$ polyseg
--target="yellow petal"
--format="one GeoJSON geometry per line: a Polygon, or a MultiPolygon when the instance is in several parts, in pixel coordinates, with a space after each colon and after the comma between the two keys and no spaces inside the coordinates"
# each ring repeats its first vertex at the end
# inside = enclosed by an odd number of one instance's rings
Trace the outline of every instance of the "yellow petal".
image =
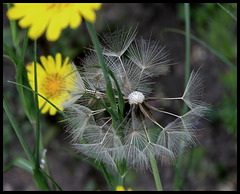
{"type": "Polygon", "coordinates": [[[97,10],[99,10],[101,7],[102,3],[88,3],[91,4],[92,8],[93,8],[97,10]]]}
{"type": "MultiPolygon", "coordinates": [[[[39,12],[36,16],[32,18],[32,22],[31,26],[29,30],[29,37],[32,39],[36,39],[40,37],[44,32],[45,31],[51,17],[51,13],[49,12],[45,12],[41,11],[43,12],[39,12]]],[[[22,19],[19,23],[19,25],[23,25],[22,22],[26,18],[22,19]]]]}
{"type": "Polygon", "coordinates": [[[49,23],[48,28],[47,26],[46,36],[48,41],[55,41],[59,38],[61,33],[62,27],[61,21],[58,20],[60,19],[55,16],[57,15],[54,15],[49,23]]]}
{"type": "Polygon", "coordinates": [[[84,18],[90,22],[94,22],[96,18],[96,15],[92,9],[87,6],[82,6],[80,9],[81,14],[84,18]]]}
{"type": "MultiPolygon", "coordinates": [[[[38,100],[39,102],[39,109],[41,109],[46,102],[46,100],[39,96],[38,100]]],[[[41,94],[40,91],[39,94],[41,94]]]]}
{"type": "MultiPolygon", "coordinates": [[[[29,64],[26,66],[28,79],[31,87],[33,88],[31,89],[35,89],[34,78],[34,62],[30,63],[32,64],[29,64]]],[[[38,62],[37,64],[37,69],[38,85],[39,88],[39,85],[44,74],[44,70],[40,64],[38,62]]]]}
{"type": "Polygon", "coordinates": [[[122,186],[116,186],[116,191],[125,191],[124,187],[122,186]]]}
{"type": "Polygon", "coordinates": [[[45,56],[41,56],[40,59],[41,62],[44,68],[46,69],[47,65],[48,65],[47,60],[45,56]]]}
{"type": "Polygon", "coordinates": [[[46,28],[48,21],[46,20],[42,20],[37,23],[37,24],[35,23],[29,28],[28,35],[32,40],[38,39],[44,32],[46,28]]]}
{"type": "MultiPolygon", "coordinates": [[[[19,25],[23,28],[25,28],[35,23],[37,23],[37,21],[35,20],[39,20],[40,15],[42,19],[44,13],[43,9],[39,8],[35,6],[31,6],[31,8],[29,5],[29,8],[25,13],[24,15],[19,22],[19,25]]],[[[25,10],[24,8],[23,10],[25,10]]]]}
{"type": "Polygon", "coordinates": [[[41,56],[40,58],[41,62],[42,62],[47,73],[47,74],[51,75],[51,74],[56,72],[56,67],[55,69],[56,65],[55,67],[55,62],[53,57],[49,55],[49,57],[48,55],[46,59],[44,56],[41,56]]]}
{"type": "Polygon", "coordinates": [[[48,104],[47,102],[41,111],[42,115],[43,114],[47,113],[50,107],[49,102],[48,104]]]}
{"type": "Polygon", "coordinates": [[[73,12],[71,13],[70,14],[70,18],[69,16],[70,20],[70,24],[69,24],[72,29],[75,29],[76,28],[81,24],[82,20],[82,19],[79,13],[77,12],[73,12]]]}
{"type": "MultiPolygon", "coordinates": [[[[63,63],[63,67],[68,66],[69,61],[69,57],[66,57],[63,63]]],[[[70,65],[70,64],[69,63],[69,65],[70,65]]]]}
{"type": "Polygon", "coordinates": [[[26,3],[14,3],[13,7],[10,8],[7,12],[7,17],[12,20],[20,19],[22,17],[26,15],[29,11],[30,9],[31,11],[31,6],[30,6],[26,3]]]}
{"type": "Polygon", "coordinates": [[[57,111],[56,110],[53,106],[51,106],[49,112],[49,114],[53,116],[54,115],[55,115],[57,111]]]}
{"type": "Polygon", "coordinates": [[[60,53],[57,53],[55,57],[56,65],[56,71],[59,72],[61,71],[62,63],[62,57],[60,53]]]}

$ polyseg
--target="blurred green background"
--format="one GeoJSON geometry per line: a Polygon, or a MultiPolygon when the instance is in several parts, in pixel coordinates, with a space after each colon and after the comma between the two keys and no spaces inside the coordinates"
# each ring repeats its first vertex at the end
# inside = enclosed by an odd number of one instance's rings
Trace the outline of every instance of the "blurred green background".
{"type": "MultiPolygon", "coordinates": [[[[182,190],[237,190],[237,71],[209,50],[209,46],[236,67],[237,59],[237,21],[230,15],[237,16],[237,3],[218,4],[214,3],[190,4],[191,34],[206,43],[208,47],[204,46],[195,40],[191,40],[191,68],[196,70],[202,65],[201,72],[206,88],[206,101],[213,106],[206,120],[201,120],[201,129],[197,135],[199,143],[194,150],[192,168],[182,190]]],[[[149,38],[151,33],[151,39],[160,41],[162,45],[165,45],[170,54],[171,59],[177,64],[172,67],[168,75],[156,78],[155,90],[156,95],[177,96],[182,93],[184,89],[185,55],[185,36],[167,29],[171,28],[181,30],[185,29],[183,4],[139,3],[120,4],[116,3],[102,4],[102,9],[97,12],[96,30],[100,34],[122,26],[129,27],[138,24],[138,37],[149,38]]],[[[68,135],[64,132],[65,123],[61,122],[61,115],[52,116],[46,115],[41,115],[41,127],[52,176],[57,183],[65,190],[106,190],[107,186],[102,174],[85,162],[77,158],[74,151],[69,143],[68,135]]],[[[42,55],[54,55],[59,51],[64,58],[68,56],[77,65],[81,65],[81,60],[85,55],[86,49],[91,43],[84,21],[75,31],[69,28],[62,31],[60,38],[55,42],[47,42],[44,34],[38,41],[38,58],[42,55]]],[[[33,148],[34,140],[34,133],[24,113],[15,85],[6,81],[15,81],[16,72],[12,63],[9,59],[3,57],[3,91],[30,147],[33,148]]],[[[3,112],[3,169],[17,157],[25,156],[20,144],[4,111],[3,112]]],[[[3,174],[3,190],[37,190],[32,176],[20,168],[14,167],[3,174]]],[[[134,190],[154,190],[155,186],[153,177],[150,171],[141,174],[134,172],[128,174],[126,184],[134,190]]],[[[174,179],[174,170],[172,164],[158,164],[164,190],[172,190],[174,179]]],[[[8,46],[13,47],[9,21],[6,15],[7,6],[3,4],[3,40],[8,46]]],[[[33,42],[30,41],[26,53],[25,64],[33,61],[33,42]]],[[[182,173],[186,169],[189,152],[185,153],[182,173]]],[[[20,44],[24,37],[24,30],[20,29],[20,44]]],[[[176,107],[166,104],[167,108],[178,111],[176,107]]],[[[159,117],[159,122],[164,118],[159,117]]]]}

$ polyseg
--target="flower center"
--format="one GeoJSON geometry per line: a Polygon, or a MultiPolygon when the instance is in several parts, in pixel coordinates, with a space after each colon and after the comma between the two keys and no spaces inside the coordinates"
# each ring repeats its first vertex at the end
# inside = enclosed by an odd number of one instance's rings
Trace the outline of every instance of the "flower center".
{"type": "Polygon", "coordinates": [[[145,97],[144,96],[141,92],[135,91],[131,93],[130,93],[128,97],[129,101],[129,104],[140,104],[144,101],[145,97]]]}
{"type": "Polygon", "coordinates": [[[56,97],[56,95],[58,95],[62,89],[63,88],[63,84],[61,80],[62,80],[61,77],[60,77],[56,75],[48,77],[47,76],[45,84],[43,84],[43,87],[45,92],[44,92],[47,98],[52,97],[56,97]]]}

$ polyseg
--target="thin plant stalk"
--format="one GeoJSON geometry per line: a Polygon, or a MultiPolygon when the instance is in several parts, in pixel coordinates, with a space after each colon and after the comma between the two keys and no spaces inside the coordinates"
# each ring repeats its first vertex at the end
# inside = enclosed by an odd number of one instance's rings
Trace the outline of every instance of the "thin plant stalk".
{"type": "Polygon", "coordinates": [[[228,14],[237,22],[237,17],[227,9],[219,3],[216,4],[219,6],[228,14]]]}
{"type": "Polygon", "coordinates": [[[101,161],[100,166],[102,171],[107,182],[108,186],[111,191],[115,191],[115,186],[112,179],[105,166],[101,161]]]}
{"type": "Polygon", "coordinates": [[[190,171],[193,159],[193,157],[194,151],[192,147],[190,150],[190,154],[186,169],[186,171],[183,178],[181,185],[179,186],[180,190],[182,190],[185,183],[187,179],[189,171],[190,171]]]}
{"type": "MultiPolygon", "coordinates": [[[[185,81],[185,87],[186,87],[189,80],[190,74],[190,59],[191,45],[191,41],[190,24],[190,7],[189,3],[185,3],[185,12],[186,30],[186,64],[185,81]]],[[[189,152],[190,152],[188,160],[187,168],[184,174],[184,178],[182,180],[181,185],[179,185],[179,188],[181,191],[185,183],[192,164],[192,162],[194,150],[192,147],[189,152]]],[[[180,167],[182,166],[183,156],[184,155],[180,155],[181,159],[180,167]]],[[[185,113],[188,111],[188,107],[185,103],[185,107],[187,107],[184,109],[185,113]]]]}
{"type": "Polygon", "coordinates": [[[158,192],[159,191],[163,191],[163,190],[160,177],[157,165],[156,160],[154,156],[152,156],[150,157],[150,161],[152,169],[152,171],[154,176],[155,184],[158,192]]]}
{"type": "MultiPolygon", "coordinates": [[[[191,46],[190,29],[190,12],[189,3],[185,3],[184,5],[185,15],[185,25],[186,37],[185,41],[186,39],[186,50],[185,48],[186,55],[185,72],[185,86],[187,85],[190,75],[190,58],[191,46]]],[[[188,105],[184,104],[184,113],[187,112],[187,106],[188,105]]]]}
{"type": "MultiPolygon", "coordinates": [[[[40,145],[40,115],[39,108],[38,95],[35,94],[35,98],[36,114],[36,123],[35,128],[36,126],[35,135],[34,156],[35,161],[35,165],[33,171],[34,175],[34,179],[37,186],[41,191],[49,191],[50,189],[45,176],[40,169],[39,157],[40,145]]],[[[35,92],[38,93],[37,80],[37,40],[38,39],[34,40],[34,74],[35,88],[35,92]]]]}
{"type": "MultiPolygon", "coordinates": [[[[186,56],[185,54],[186,59],[185,68],[185,88],[187,84],[189,79],[190,73],[190,56],[191,46],[190,27],[190,8],[189,3],[184,3],[185,19],[185,35],[186,39],[185,40],[185,48],[186,56]]],[[[177,163],[174,167],[175,172],[174,185],[174,190],[179,190],[180,188],[181,173],[183,158],[183,154],[181,154],[178,159],[177,163]]],[[[183,111],[185,114],[188,110],[188,107],[185,103],[184,105],[183,111]]],[[[184,145],[184,143],[182,140],[181,149],[183,149],[184,145]]]]}
{"type": "MultiPolygon", "coordinates": [[[[36,123],[35,142],[34,150],[35,164],[35,168],[39,168],[39,153],[40,137],[40,124],[39,120],[40,120],[38,97],[39,96],[35,95],[36,114],[36,123]]],[[[37,40],[34,40],[34,70],[35,92],[38,93],[37,80],[37,40]]]]}

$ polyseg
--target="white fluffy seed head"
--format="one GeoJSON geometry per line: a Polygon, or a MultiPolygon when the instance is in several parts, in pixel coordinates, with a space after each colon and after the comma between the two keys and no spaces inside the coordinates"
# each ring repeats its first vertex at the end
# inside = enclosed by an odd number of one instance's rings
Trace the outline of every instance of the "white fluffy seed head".
{"type": "Polygon", "coordinates": [[[135,91],[133,92],[128,95],[129,103],[130,104],[140,104],[144,101],[145,97],[144,96],[141,92],[135,91]]]}

